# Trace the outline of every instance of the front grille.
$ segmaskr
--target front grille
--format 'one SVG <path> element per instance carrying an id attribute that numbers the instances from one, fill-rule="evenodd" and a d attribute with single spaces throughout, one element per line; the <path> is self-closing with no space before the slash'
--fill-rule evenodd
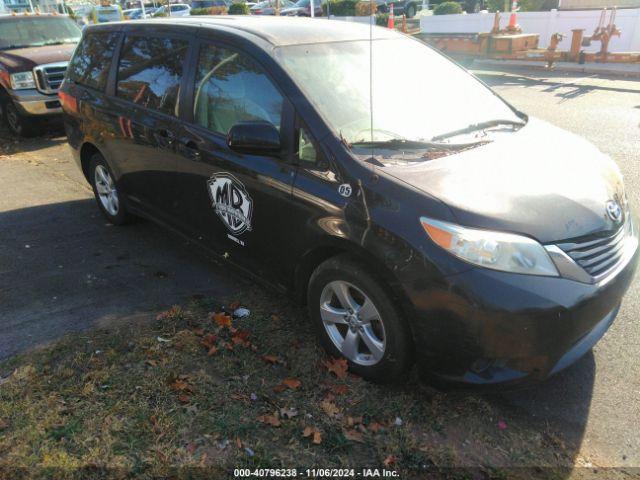
<path id="1" fill-rule="evenodd" d="M 614 231 L 606 231 L 591 235 L 556 244 L 561 249 L 572 259 L 594 278 L 599 279 L 615 268 L 624 257 L 626 240 L 632 233 L 632 228 L 631 221 L 629 218 L 620 228 Z"/>
<path id="2" fill-rule="evenodd" d="M 68 62 L 61 62 L 52 64 L 40 65 L 34 68 L 34 73 L 36 80 L 38 90 L 45 94 L 55 94 L 61 85 L 68 66 Z"/>

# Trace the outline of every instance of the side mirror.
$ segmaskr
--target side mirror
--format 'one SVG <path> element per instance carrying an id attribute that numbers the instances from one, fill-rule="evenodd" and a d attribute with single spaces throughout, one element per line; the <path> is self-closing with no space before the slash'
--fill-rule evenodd
<path id="1" fill-rule="evenodd" d="M 280 134 L 273 124 L 266 122 L 243 122 L 233 125 L 230 129 L 227 136 L 227 144 L 231 150 L 239 153 L 263 155 L 273 155 L 281 152 Z"/>

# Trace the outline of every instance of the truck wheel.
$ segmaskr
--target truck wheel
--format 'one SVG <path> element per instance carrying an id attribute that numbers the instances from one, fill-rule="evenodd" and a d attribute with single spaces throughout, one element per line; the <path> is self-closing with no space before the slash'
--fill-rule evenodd
<path id="1" fill-rule="evenodd" d="M 413 18 L 416 14 L 416 6 L 413 4 L 409 4 L 406 9 L 406 18 Z"/>
<path id="2" fill-rule="evenodd" d="M 29 119 L 20 113 L 14 103 L 9 98 L 0 105 L 2 115 L 2 119 L 12 133 L 17 136 L 29 137 L 35 134 L 35 128 L 34 121 Z"/>
<path id="3" fill-rule="evenodd" d="M 339 255 L 320 264 L 310 278 L 307 297 L 310 316 L 323 346 L 330 355 L 339 358 L 346 358 L 351 371 L 367 379 L 378 382 L 387 383 L 400 380 L 412 364 L 413 356 L 413 343 L 410 331 L 389 293 L 389 289 L 376 279 L 364 266 L 345 255 Z"/>
<path id="4" fill-rule="evenodd" d="M 115 225 L 121 225 L 129 223 L 133 220 L 132 214 L 128 213 L 124 204 L 123 196 L 116 185 L 115 178 L 105 160 L 100 154 L 94 154 L 91 160 L 90 165 L 89 176 L 96 200 L 100 209 L 109 222 Z"/>

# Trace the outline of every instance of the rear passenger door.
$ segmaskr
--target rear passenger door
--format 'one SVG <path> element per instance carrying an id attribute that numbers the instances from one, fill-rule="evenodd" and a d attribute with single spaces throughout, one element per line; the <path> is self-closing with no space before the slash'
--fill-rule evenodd
<path id="1" fill-rule="evenodd" d="M 180 104 L 182 95 L 185 60 L 188 56 L 190 45 L 190 37 L 177 34 L 145 31 L 144 35 L 136 33 L 125 33 L 120 53 L 114 92 L 117 116 L 114 121 L 117 126 L 111 145 L 118 163 L 123 188 L 131 205 L 147 211 L 158 219 L 170 222 L 175 181 L 174 174 L 177 160 L 176 145 Z"/>

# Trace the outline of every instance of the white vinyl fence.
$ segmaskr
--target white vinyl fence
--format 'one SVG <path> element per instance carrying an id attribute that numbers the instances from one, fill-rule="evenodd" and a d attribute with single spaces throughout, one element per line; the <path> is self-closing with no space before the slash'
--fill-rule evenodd
<path id="1" fill-rule="evenodd" d="M 517 20 L 524 33 L 540 33 L 540 48 L 547 48 L 552 33 L 561 33 L 565 35 L 564 39 L 559 45 L 558 49 L 566 51 L 570 48 L 572 29 L 585 29 L 585 36 L 591 35 L 596 27 L 600 17 L 600 10 L 564 11 L 558 11 L 554 10 L 546 12 L 522 12 L 517 14 Z M 422 33 L 477 33 L 490 31 L 493 25 L 494 13 L 478 13 L 476 14 L 436 15 L 420 17 L 420 28 Z M 621 36 L 612 38 L 609 44 L 609 52 L 631 51 L 640 52 L 640 9 L 622 9 L 617 11 L 615 23 L 621 31 Z M 593 42 L 590 47 L 584 47 L 585 51 L 594 52 L 600 50 L 600 42 Z M 502 13 L 500 28 L 506 28 L 509 18 L 509 13 Z"/>

